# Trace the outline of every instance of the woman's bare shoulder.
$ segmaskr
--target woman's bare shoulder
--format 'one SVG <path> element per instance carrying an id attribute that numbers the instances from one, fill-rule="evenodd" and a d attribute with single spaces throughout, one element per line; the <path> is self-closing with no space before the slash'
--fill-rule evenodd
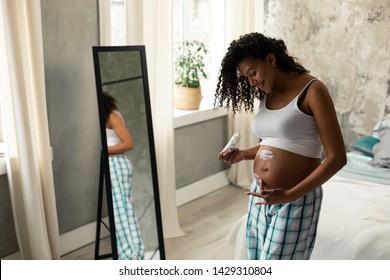
<path id="1" fill-rule="evenodd" d="M 124 119 L 120 112 L 116 110 L 115 110 L 111 112 L 109 117 L 116 121 L 119 120 L 121 120 L 123 123 Z"/>

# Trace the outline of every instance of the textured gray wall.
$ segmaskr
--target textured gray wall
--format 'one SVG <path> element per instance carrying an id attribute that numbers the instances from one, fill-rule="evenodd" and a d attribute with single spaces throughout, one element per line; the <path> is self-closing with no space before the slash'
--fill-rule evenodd
<path id="1" fill-rule="evenodd" d="M 100 144 L 100 136 L 92 51 L 92 46 L 98 44 L 98 9 L 96 0 L 69 0 L 65 1 L 57 0 L 41 0 L 42 15 L 45 73 L 50 139 L 54 155 L 53 168 L 60 233 L 64 233 L 92 222 L 96 220 L 98 180 L 99 176 Z"/>
<path id="2" fill-rule="evenodd" d="M 346 144 L 348 145 L 365 134 L 370 134 L 373 127 L 381 118 L 390 116 L 390 0 L 369 1 L 343 0 L 316 1 L 310 0 L 293 0 L 289 1 L 275 0 L 268 0 L 265 5 L 266 17 L 264 29 L 267 35 L 283 39 L 292 55 L 298 57 L 303 64 L 310 70 L 312 74 L 322 79 L 327 85 L 333 97 Z"/>
<path id="3" fill-rule="evenodd" d="M 227 116 L 225 116 L 201 122 L 175 129 L 174 138 L 175 136 L 175 159 L 176 187 L 177 189 L 217 173 L 227 168 L 227 166 L 221 161 L 217 160 L 217 156 L 219 152 L 226 144 L 229 139 L 227 139 Z"/>

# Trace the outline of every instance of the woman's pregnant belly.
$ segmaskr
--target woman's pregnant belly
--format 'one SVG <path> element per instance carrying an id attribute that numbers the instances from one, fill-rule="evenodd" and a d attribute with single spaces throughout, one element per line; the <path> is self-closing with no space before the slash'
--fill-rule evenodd
<path id="1" fill-rule="evenodd" d="M 253 172 L 256 179 L 262 181 L 264 188 L 278 188 L 289 189 L 293 187 L 310 174 L 320 163 L 320 159 L 311 158 L 300 155 L 284 150 L 267 146 L 260 146 L 258 151 L 254 160 Z"/>

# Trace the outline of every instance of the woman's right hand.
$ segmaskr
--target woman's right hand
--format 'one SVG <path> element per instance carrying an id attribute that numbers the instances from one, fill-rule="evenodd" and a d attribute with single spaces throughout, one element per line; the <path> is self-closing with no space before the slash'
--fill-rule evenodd
<path id="1" fill-rule="evenodd" d="M 222 151 L 218 154 L 218 158 L 219 160 L 223 160 L 226 163 L 233 164 L 241 161 L 245 159 L 244 153 L 239 149 L 237 148 L 233 149 L 231 149 L 225 152 L 222 152 Z"/>

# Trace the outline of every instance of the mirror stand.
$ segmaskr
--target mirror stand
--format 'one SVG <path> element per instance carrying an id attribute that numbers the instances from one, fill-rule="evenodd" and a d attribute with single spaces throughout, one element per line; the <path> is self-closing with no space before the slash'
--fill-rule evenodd
<path id="1" fill-rule="evenodd" d="M 104 175 L 104 170 L 103 149 L 101 152 L 100 166 L 99 183 L 98 199 L 97 220 L 95 243 L 95 249 L 94 258 L 95 260 L 112 258 L 117 260 L 117 256 L 116 239 L 115 234 L 112 234 L 110 228 L 113 228 L 112 223 L 114 223 L 113 219 L 109 218 L 109 222 L 110 226 L 105 223 L 102 218 L 103 206 L 104 180 L 105 176 Z M 112 253 L 100 254 L 101 225 L 103 225 L 110 233 L 111 247 Z M 107 197 L 111 197 L 111 193 L 107 187 L 106 190 Z"/>

